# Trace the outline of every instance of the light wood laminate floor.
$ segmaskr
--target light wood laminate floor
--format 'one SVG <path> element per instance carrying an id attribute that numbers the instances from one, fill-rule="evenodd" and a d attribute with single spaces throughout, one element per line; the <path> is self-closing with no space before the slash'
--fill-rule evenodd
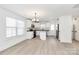
<path id="1" fill-rule="evenodd" d="M 59 40 L 58 40 L 53 37 L 47 37 L 47 40 L 43 40 L 45 41 L 39 39 L 39 38 L 32 39 L 30 40 L 26 40 L 16 45 L 1 52 L 0 51 L 0 55 L 72 55 L 79 54 L 79 42 L 77 41 L 73 41 L 73 43 L 69 44 L 71 43 L 60 43 Z"/>

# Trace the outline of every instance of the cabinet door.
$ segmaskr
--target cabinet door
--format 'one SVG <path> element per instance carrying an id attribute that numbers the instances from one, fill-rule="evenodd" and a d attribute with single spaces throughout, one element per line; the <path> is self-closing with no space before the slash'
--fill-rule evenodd
<path id="1" fill-rule="evenodd" d="M 62 16 L 61 18 L 60 16 L 59 23 L 59 38 L 60 42 L 72 42 L 72 17 L 70 16 Z"/>

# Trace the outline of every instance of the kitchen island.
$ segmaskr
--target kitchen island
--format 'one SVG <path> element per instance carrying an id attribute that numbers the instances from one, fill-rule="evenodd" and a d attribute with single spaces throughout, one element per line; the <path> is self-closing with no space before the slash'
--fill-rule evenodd
<path id="1" fill-rule="evenodd" d="M 39 31 L 38 36 L 39 36 L 41 40 L 46 40 L 47 32 L 50 30 L 45 30 L 44 28 L 43 30 L 41 29 L 42 30 L 39 29 L 34 30 L 36 31 L 35 35 L 36 34 L 37 36 L 37 31 L 38 33 Z M 31 30 L 27 31 L 30 32 L 30 31 Z M 33 34 L 32 36 L 34 36 Z"/>
<path id="2" fill-rule="evenodd" d="M 46 31 L 40 31 L 40 34 L 39 35 L 41 40 L 46 40 Z"/>

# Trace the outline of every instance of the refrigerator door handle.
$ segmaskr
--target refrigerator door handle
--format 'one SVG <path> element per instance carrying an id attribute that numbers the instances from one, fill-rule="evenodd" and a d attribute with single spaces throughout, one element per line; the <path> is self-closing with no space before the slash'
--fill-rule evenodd
<path id="1" fill-rule="evenodd" d="M 76 31 L 71 31 L 74 32 L 78 32 Z"/>

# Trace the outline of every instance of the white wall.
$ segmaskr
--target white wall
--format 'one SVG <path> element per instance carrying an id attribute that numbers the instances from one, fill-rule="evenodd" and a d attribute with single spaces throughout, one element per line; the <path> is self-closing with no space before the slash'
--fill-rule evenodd
<path id="1" fill-rule="evenodd" d="M 23 22 L 25 18 L 18 15 L 5 9 L 0 8 L 0 51 L 1 51 L 16 44 L 17 43 L 18 43 L 26 39 L 25 34 L 25 32 L 23 36 L 19 36 L 10 38 L 6 38 L 6 17 L 12 17 L 19 20 L 23 20 Z"/>
<path id="2" fill-rule="evenodd" d="M 60 42 L 66 42 L 71 43 L 72 41 L 72 28 L 73 24 L 72 20 L 72 16 L 63 16 L 59 18 L 59 32 L 60 30 L 59 34 L 59 38 Z"/>
<path id="3" fill-rule="evenodd" d="M 31 27 L 32 21 L 27 19 L 25 21 L 25 27 L 26 29 L 30 27 Z"/>

